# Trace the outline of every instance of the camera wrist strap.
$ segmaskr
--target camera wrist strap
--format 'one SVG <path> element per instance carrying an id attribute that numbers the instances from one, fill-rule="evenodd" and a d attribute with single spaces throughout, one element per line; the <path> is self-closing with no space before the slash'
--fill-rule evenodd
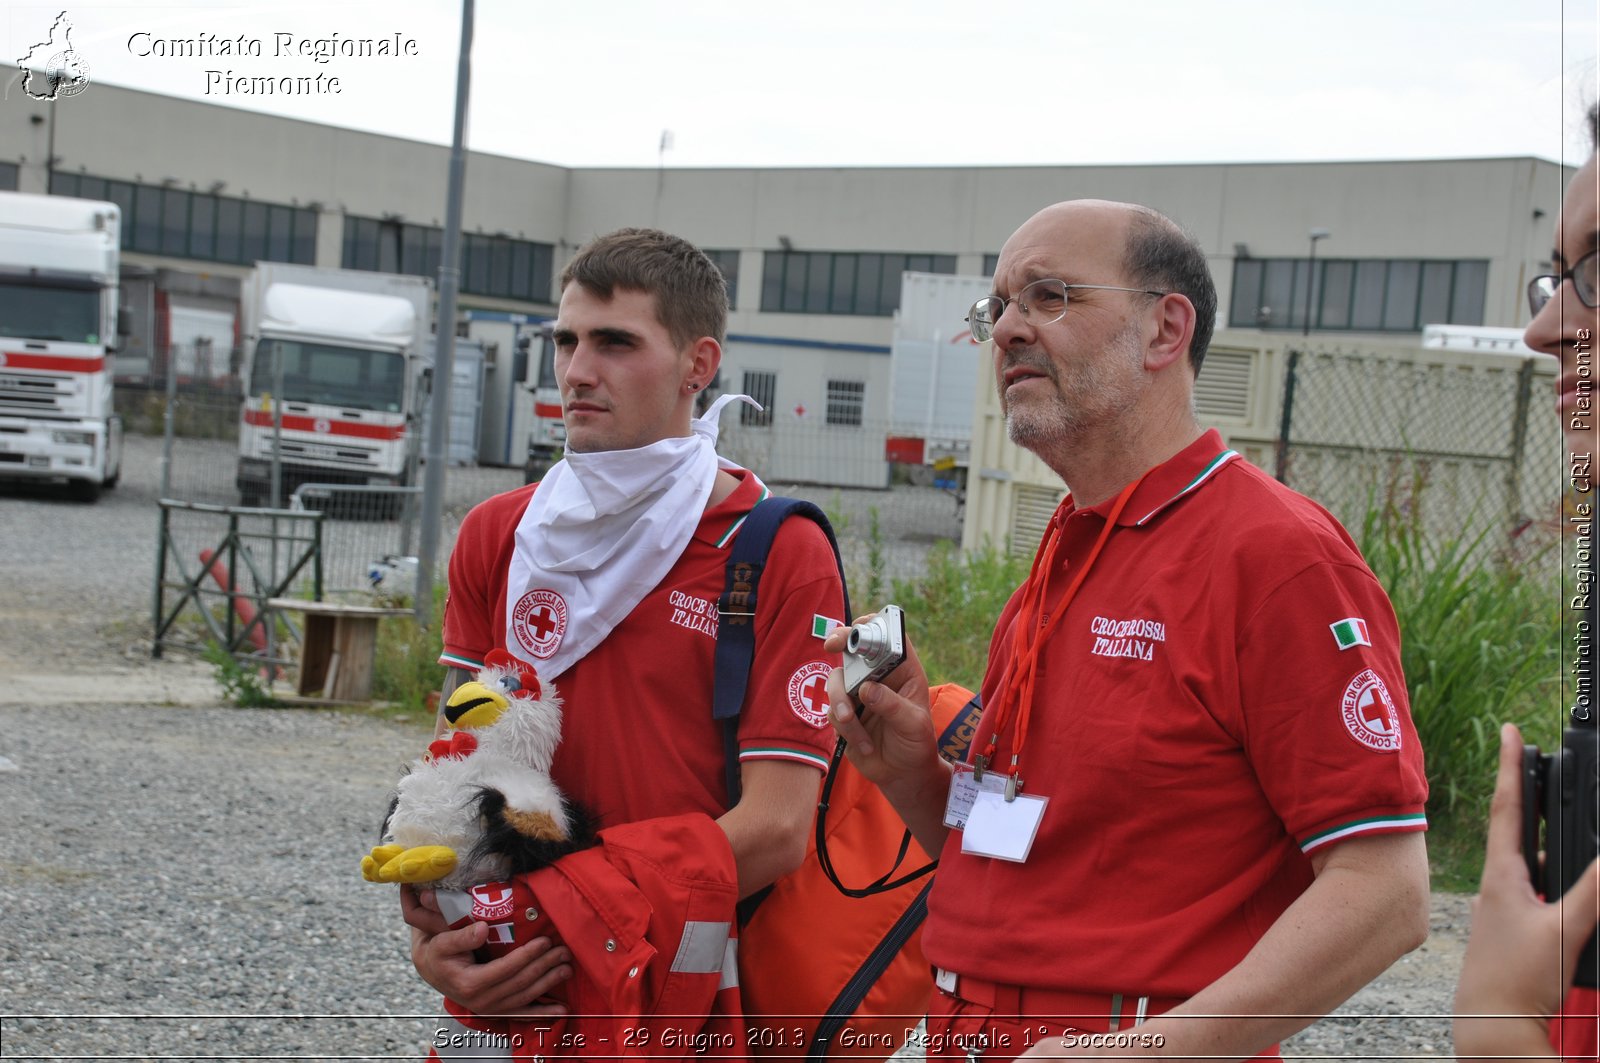
<path id="1" fill-rule="evenodd" d="M 1103 549 L 1133 493 L 1149 473 L 1149 469 L 1120 492 L 1107 514 L 1104 526 L 1048 620 L 1044 621 L 1048 586 L 1061 545 L 1070 495 L 1062 504 L 1052 525 L 1050 536 L 1040 553 L 1041 562 L 1029 575 L 1013 631 L 1012 656 L 997 697 L 994 728 L 989 735 L 982 755 L 974 760 L 980 771 L 987 770 L 995 754 L 999 740 L 1015 714 L 1016 732 L 1012 745 L 1009 773 L 1015 778 L 1026 738 L 1037 677 L 1039 657 Z"/>

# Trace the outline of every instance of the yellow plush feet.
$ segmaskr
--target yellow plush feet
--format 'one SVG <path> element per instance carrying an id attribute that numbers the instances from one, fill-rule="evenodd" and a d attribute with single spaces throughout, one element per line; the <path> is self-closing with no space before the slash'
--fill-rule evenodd
<path id="1" fill-rule="evenodd" d="M 435 845 L 419 846 L 408 849 L 396 844 L 374 846 L 369 855 L 363 857 L 361 864 L 363 878 L 370 882 L 391 883 L 423 883 L 436 881 L 454 871 L 458 862 L 456 854 L 450 847 Z"/>

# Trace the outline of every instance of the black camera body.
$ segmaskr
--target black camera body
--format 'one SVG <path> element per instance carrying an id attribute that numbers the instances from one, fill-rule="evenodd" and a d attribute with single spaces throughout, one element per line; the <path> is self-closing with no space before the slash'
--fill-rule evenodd
<path id="1" fill-rule="evenodd" d="M 1522 771 L 1522 843 L 1532 883 L 1548 902 L 1557 904 L 1600 851 L 1600 732 L 1590 711 L 1586 722 L 1578 720 L 1565 729 L 1560 750 L 1546 755 L 1533 745 L 1524 745 Z M 1592 936 L 1580 957 L 1573 984 L 1600 989 L 1600 963 L 1596 939 Z M 1546 853 L 1542 869 L 1539 864 L 1538 852 Z M 1545 828 L 1541 845 L 1541 820 Z"/>

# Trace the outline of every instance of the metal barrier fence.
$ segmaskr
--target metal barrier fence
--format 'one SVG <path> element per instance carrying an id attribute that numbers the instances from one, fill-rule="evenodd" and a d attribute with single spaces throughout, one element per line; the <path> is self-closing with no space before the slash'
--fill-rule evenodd
<path id="1" fill-rule="evenodd" d="M 169 648 L 200 652 L 211 641 L 238 659 L 255 662 L 272 671 L 289 660 L 285 643 L 301 637 L 290 621 L 267 610 L 265 602 L 274 597 L 321 597 L 323 588 L 322 551 L 323 514 L 317 512 L 247 509 L 162 499 L 159 504 L 159 547 L 153 597 L 153 656 L 159 657 Z"/>

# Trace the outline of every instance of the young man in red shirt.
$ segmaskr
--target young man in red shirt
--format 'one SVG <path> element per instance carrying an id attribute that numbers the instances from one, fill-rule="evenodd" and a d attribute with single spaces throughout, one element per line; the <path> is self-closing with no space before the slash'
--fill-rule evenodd
<path id="1" fill-rule="evenodd" d="M 972 308 L 974 338 L 992 341 L 995 378 L 1011 439 L 1040 457 L 1071 489 L 1051 523 L 1029 579 L 1005 608 L 993 635 L 973 758 L 953 771 L 939 761 L 925 705 L 926 678 L 914 655 L 882 684 L 865 684 L 858 714 L 837 677 L 830 680 L 834 721 L 856 765 L 882 788 L 928 851 L 942 853 L 922 942 L 940 985 L 928 1017 L 928 1055 L 957 1058 L 976 1048 L 987 1062 L 1021 1055 L 1275 1057 L 1276 1042 L 1331 1010 L 1427 935 L 1427 885 L 1422 758 L 1408 712 L 1394 612 L 1347 534 L 1322 508 L 1269 479 L 1195 422 L 1192 391 L 1215 319 L 1216 294 L 1202 250 L 1170 220 L 1146 207 L 1078 200 L 1046 208 L 1025 223 L 1001 250 L 992 295 Z"/>
<path id="2" fill-rule="evenodd" d="M 540 484 L 490 498 L 468 513 L 451 559 L 443 631 L 446 696 L 499 647 L 535 666 L 541 679 L 554 684 L 565 705 L 563 731 L 551 771 L 555 782 L 605 828 L 689 815 L 715 822 L 712 844 L 730 852 L 739 897 L 752 895 L 801 863 L 832 738 L 825 719 L 824 677 L 838 659 L 815 634 L 815 616 L 836 617 L 843 599 L 834 555 L 819 527 L 807 520 L 786 521 L 774 541 L 755 619 L 757 649 L 738 733 L 742 797 L 728 808 L 722 727 L 711 715 L 713 659 L 728 550 L 746 514 L 768 491 L 754 475 L 715 456 L 716 412 L 696 420 L 695 401 L 717 374 L 728 315 L 724 281 L 717 267 L 692 244 L 656 230 L 626 229 L 596 239 L 565 268 L 554 336 L 568 452 Z M 488 930 L 482 921 L 454 931 L 409 885 L 401 891 L 417 969 L 428 983 L 473 1013 L 535 1020 L 563 1010 L 540 999 L 574 973 L 571 950 L 540 937 L 489 963 L 474 960 Z M 667 851 L 651 858 L 668 869 L 684 854 Z"/>

